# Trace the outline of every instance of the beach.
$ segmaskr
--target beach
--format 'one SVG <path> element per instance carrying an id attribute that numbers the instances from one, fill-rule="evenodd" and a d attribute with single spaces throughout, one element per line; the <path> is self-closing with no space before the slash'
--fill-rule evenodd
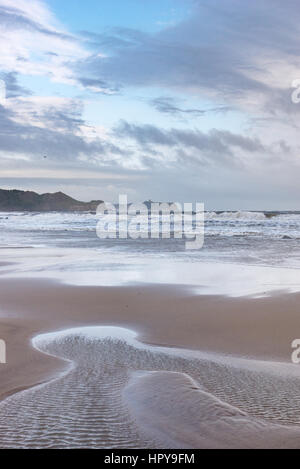
<path id="1" fill-rule="evenodd" d="M 271 219 L 261 213 L 207 214 L 207 234 L 204 248 L 199 251 L 186 251 L 182 240 L 100 240 L 94 235 L 95 220 L 91 214 L 47 214 L 13 213 L 1 217 L 0 312 L 0 339 L 5 341 L 7 363 L 0 366 L 0 448 L 116 448 L 120 449 L 155 448 L 193 449 L 212 448 L 298 448 L 300 439 L 300 386 L 299 365 L 292 363 L 292 342 L 300 337 L 300 268 L 298 240 L 285 237 L 284 232 L 300 221 L 300 214 L 279 214 Z M 254 225 L 260 233 L 249 236 L 249 229 Z"/>
<path id="2" fill-rule="evenodd" d="M 293 447 L 298 445 L 300 433 L 297 426 L 300 421 L 300 402 L 298 405 L 298 367 L 291 364 L 291 342 L 300 335 L 299 305 L 300 294 L 278 292 L 263 298 L 240 297 L 235 298 L 218 295 L 206 295 L 192 294 L 186 286 L 138 284 L 132 286 L 112 287 L 70 285 L 53 279 L 6 278 L 3 274 L 0 283 L 1 311 L 0 336 L 6 341 L 8 363 L 0 367 L 0 393 L 2 401 L 0 408 L 0 423 L 7 396 L 22 395 L 22 391 L 57 379 L 60 373 L 66 373 L 66 361 L 63 353 L 50 353 L 48 349 L 40 351 L 33 347 L 31 340 L 39 334 L 89 326 L 113 326 L 135 331 L 138 341 L 156 349 L 190 350 L 190 360 L 194 359 L 193 353 L 204 352 L 201 363 L 216 380 L 216 373 L 220 373 L 216 383 L 196 381 L 199 388 L 198 394 L 191 382 L 198 378 L 190 375 L 183 364 L 170 366 L 153 364 L 153 371 L 150 365 L 127 365 L 131 373 L 147 369 L 150 375 L 124 378 L 122 389 L 128 385 L 132 392 L 126 391 L 128 407 L 137 428 L 136 446 L 150 444 L 160 447 L 257 447 Z M 221 410 L 216 431 L 211 426 L 214 421 L 214 410 L 202 419 L 201 392 L 205 392 L 206 399 L 217 399 Z M 273 386 L 278 386 L 278 380 L 286 399 L 293 401 L 293 410 L 282 404 L 280 396 L 269 395 L 270 387 L 270 372 L 275 380 Z M 174 408 L 169 407 L 161 425 L 155 398 L 161 405 L 169 390 L 173 395 Z M 229 367 L 249 374 L 249 381 L 231 377 L 232 389 L 225 392 L 221 386 L 229 386 L 228 377 L 223 371 Z M 228 423 L 221 414 L 228 405 L 232 413 L 237 416 L 238 422 L 230 424 L 232 438 L 228 437 Z M 238 441 L 234 435 L 245 419 L 252 422 L 245 434 Z M 225 360 L 224 369 L 211 370 L 211 365 L 221 357 Z M 257 396 L 257 382 L 262 383 L 263 390 L 265 378 L 266 390 L 263 396 Z M 7 442 L 7 429 L 0 438 L 0 445 L 15 444 Z M 198 411 L 200 418 L 188 419 L 192 406 L 194 418 Z M 282 383 L 282 368 L 285 368 L 286 378 Z M 19 434 L 16 446 L 22 445 L 22 438 Z M 181 396 L 184 396 L 184 407 L 180 410 Z M 49 437 L 50 448 L 56 442 Z M 258 377 L 256 383 L 253 377 L 256 372 Z M 175 435 L 172 429 L 175 424 L 177 429 Z M 239 358 L 247 361 L 239 363 Z M 159 373 L 151 376 L 151 371 Z M 152 387 L 157 390 L 151 394 Z"/>

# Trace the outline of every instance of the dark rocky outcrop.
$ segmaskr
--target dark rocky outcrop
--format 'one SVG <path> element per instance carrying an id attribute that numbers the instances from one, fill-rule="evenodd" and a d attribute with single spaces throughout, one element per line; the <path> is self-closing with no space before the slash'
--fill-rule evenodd
<path id="1" fill-rule="evenodd" d="M 0 190 L 0 211 L 31 211 L 36 212 L 59 211 L 69 212 L 70 211 L 95 211 L 97 207 L 102 201 L 80 202 L 61 192 L 43 194 L 41 195 L 31 191 L 9 190 Z"/>

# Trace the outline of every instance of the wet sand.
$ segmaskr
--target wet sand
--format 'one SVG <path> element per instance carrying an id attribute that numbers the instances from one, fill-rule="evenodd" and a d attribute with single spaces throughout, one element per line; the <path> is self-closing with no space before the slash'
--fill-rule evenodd
<path id="1" fill-rule="evenodd" d="M 0 282 L 0 338 L 7 342 L 7 365 L 0 365 L 0 396 L 2 400 L 13 393 L 53 378 L 57 372 L 65 369 L 65 361 L 43 354 L 32 347 L 30 339 L 38 334 L 45 332 L 90 325 L 112 325 L 125 327 L 137 331 L 140 340 L 150 344 L 189 349 L 216 352 L 223 355 L 230 354 L 241 357 L 249 357 L 269 362 L 277 361 L 291 363 L 291 341 L 300 336 L 300 294 L 275 294 L 269 298 L 230 298 L 218 296 L 208 296 L 192 295 L 185 287 L 140 285 L 129 287 L 100 287 L 72 286 L 49 280 L 7 279 L 1 277 Z M 273 439 L 267 438 L 268 421 L 262 435 L 265 440 L 254 439 L 250 441 L 249 447 L 300 447 L 300 434 L 295 426 L 288 426 L 274 430 L 276 434 Z M 189 443 L 185 440 L 185 447 L 213 447 L 212 443 L 202 438 L 195 438 L 195 433 L 204 431 L 203 422 L 199 422 L 199 428 L 193 427 Z M 185 382 L 182 376 L 172 375 L 157 375 L 156 379 L 172 386 L 172 381 L 182 381 L 182 390 L 191 383 Z M 245 444 L 234 439 L 218 440 L 215 432 L 212 433 L 217 445 L 222 440 L 225 446 L 241 447 Z M 218 427 L 221 434 L 230 425 L 221 418 L 222 426 Z M 135 411 L 145 419 L 146 408 Z M 133 392 L 141 393 L 141 381 Z M 150 415 L 155 415 L 156 409 L 148 409 Z M 180 417 L 175 415 L 174 420 L 179 421 Z M 137 396 L 136 402 L 142 402 Z M 153 386 L 157 385 L 154 379 Z"/>

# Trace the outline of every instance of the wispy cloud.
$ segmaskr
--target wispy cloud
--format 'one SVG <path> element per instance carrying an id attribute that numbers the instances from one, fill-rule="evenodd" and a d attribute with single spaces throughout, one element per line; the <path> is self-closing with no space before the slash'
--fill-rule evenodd
<path id="1" fill-rule="evenodd" d="M 62 29 L 44 2 L 37 0 L 30 1 L 16 0 L 0 0 L 0 68 L 7 73 L 17 73 L 29 75 L 44 75 L 55 81 L 72 84 L 77 82 L 71 67 L 71 63 L 89 55 L 80 44 L 77 38 Z"/>
<path id="2" fill-rule="evenodd" d="M 150 100 L 149 104 L 155 108 L 159 112 L 172 115 L 176 115 L 188 117 L 188 116 L 193 117 L 202 117 L 209 113 L 226 113 L 232 109 L 228 106 L 220 106 L 212 108 L 206 109 L 189 108 L 185 107 L 181 107 L 177 100 L 172 97 L 159 97 L 154 99 Z"/>

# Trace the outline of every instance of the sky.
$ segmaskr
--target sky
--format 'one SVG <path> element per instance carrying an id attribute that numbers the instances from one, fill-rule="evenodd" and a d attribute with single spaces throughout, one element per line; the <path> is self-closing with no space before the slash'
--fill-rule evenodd
<path id="1" fill-rule="evenodd" d="M 128 199 L 136 202 L 150 199 L 157 201 L 204 202 L 207 209 L 232 210 L 251 210 L 300 209 L 300 103 L 292 101 L 292 96 L 300 82 L 300 4 L 294 0 L 107 0 L 0 0 L 0 80 L 5 83 L 6 99 L 0 99 L 0 188 L 32 190 L 42 193 L 62 191 L 78 199 L 117 201 L 119 194 L 128 194 Z"/>

